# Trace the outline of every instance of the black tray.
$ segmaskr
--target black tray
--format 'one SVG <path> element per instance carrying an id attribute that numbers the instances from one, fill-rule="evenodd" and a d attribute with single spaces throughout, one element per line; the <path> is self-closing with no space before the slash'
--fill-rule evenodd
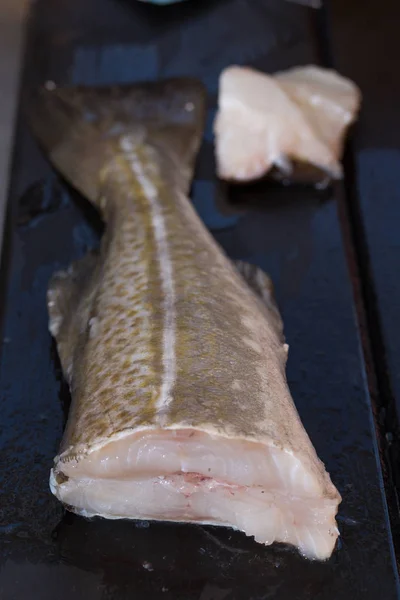
<path id="1" fill-rule="evenodd" d="M 400 598 L 388 501 L 393 524 L 397 516 L 391 479 L 387 475 L 384 432 L 374 417 L 381 398 L 371 398 L 376 364 L 368 355 L 369 341 L 365 317 L 357 249 L 342 185 L 323 193 L 304 188 L 285 189 L 268 183 L 234 190 L 215 182 L 211 131 L 219 71 L 228 64 L 241 63 L 272 71 L 325 58 L 321 26 L 308 9 L 278 0 L 192 0 L 177 7 L 160 8 L 119 0 L 37 0 L 31 10 L 22 92 L 41 82 L 100 84 L 188 74 L 201 77 L 210 91 L 209 121 L 193 188 L 193 200 L 203 219 L 230 256 L 255 262 L 273 276 L 291 350 L 288 368 L 289 383 L 304 424 L 343 497 L 339 519 L 342 536 L 334 556 L 325 564 L 306 562 L 294 550 L 278 545 L 264 548 L 239 533 L 213 527 L 85 520 L 65 513 L 47 489 L 49 471 L 60 440 L 70 398 L 62 378 L 55 348 L 47 329 L 45 294 L 50 275 L 97 244 L 102 228 L 94 211 L 53 173 L 30 136 L 22 116 L 18 124 L 3 260 L 1 297 L 2 337 L 0 384 L 0 598 L 5 600 L 100 599 L 255 600 L 278 599 L 315 600 Z"/>
<path id="2" fill-rule="evenodd" d="M 396 76 L 400 53 L 400 38 L 398 34 L 398 23 L 400 19 L 400 3 L 396 0 L 371 1 L 353 0 L 350 12 L 347 0 L 336 0 L 330 3 L 329 19 L 331 23 L 335 65 L 351 77 L 357 78 L 365 96 L 361 118 L 352 146 L 352 151 L 348 195 L 355 225 L 354 231 L 361 258 L 360 263 L 363 275 L 365 301 L 370 317 L 370 331 L 380 391 L 381 419 L 385 428 L 389 451 L 394 468 L 393 476 L 399 489 L 400 480 L 399 425 L 398 417 L 400 409 L 400 321 L 398 317 L 400 309 L 400 249 L 399 236 L 400 214 L 400 188 L 398 178 L 400 166 L 400 78 Z M 356 26 L 361 14 L 363 26 Z M 396 531 L 400 533 L 400 526 L 397 520 Z"/>

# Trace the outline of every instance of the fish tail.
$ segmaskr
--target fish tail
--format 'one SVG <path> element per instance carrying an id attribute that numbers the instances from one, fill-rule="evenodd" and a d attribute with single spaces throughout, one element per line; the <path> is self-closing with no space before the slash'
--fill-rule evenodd
<path id="1" fill-rule="evenodd" d="M 204 129 L 206 94 L 203 85 L 195 79 L 177 78 L 158 82 L 106 87 L 60 87 L 49 85 L 39 88 L 27 101 L 26 110 L 31 129 L 53 164 L 67 180 L 93 203 L 98 204 L 102 171 L 121 149 L 121 138 L 128 136 L 144 144 L 152 145 L 174 157 L 176 164 L 192 173 Z"/>

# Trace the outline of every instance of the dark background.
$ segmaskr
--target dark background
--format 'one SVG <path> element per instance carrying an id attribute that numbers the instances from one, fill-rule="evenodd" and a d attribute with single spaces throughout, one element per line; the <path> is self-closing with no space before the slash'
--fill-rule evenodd
<path id="1" fill-rule="evenodd" d="M 400 46 L 396 30 L 400 8 L 393 2 L 335 0 L 319 13 L 281 0 L 191 0 L 176 7 L 159 8 L 121 0 L 37 0 L 31 8 L 21 97 L 42 81 L 91 84 L 120 83 L 176 75 L 197 75 L 208 85 L 210 101 L 208 124 L 192 194 L 196 209 L 230 256 L 255 262 L 272 275 L 291 350 L 287 375 L 298 410 L 317 450 L 344 498 L 338 519 L 342 537 L 333 557 L 325 564 L 308 562 L 284 546 L 263 547 L 231 530 L 200 526 L 85 520 L 65 512 L 48 490 L 48 474 L 61 437 L 70 399 L 47 326 L 45 292 L 50 275 L 98 244 L 102 224 L 87 204 L 52 172 L 30 136 L 21 112 L 18 122 L 1 277 L 0 466 L 0 598 L 6 600 L 114 600 L 160 598 L 167 600 L 368 599 L 400 598 L 395 553 L 398 546 L 397 467 L 397 405 L 400 400 L 398 364 L 400 339 L 396 310 L 400 303 L 399 185 L 400 89 L 398 66 Z M 233 190 L 215 180 L 211 131 L 219 72 L 230 63 L 249 64 L 269 72 L 308 62 L 323 62 L 354 78 L 365 95 L 363 111 L 346 153 L 346 181 L 323 193 L 306 188 L 285 189 L 268 183 Z"/>

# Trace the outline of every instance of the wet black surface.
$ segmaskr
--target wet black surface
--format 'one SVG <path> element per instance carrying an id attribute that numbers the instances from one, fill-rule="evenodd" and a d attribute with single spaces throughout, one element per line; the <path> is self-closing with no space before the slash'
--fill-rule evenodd
<path id="1" fill-rule="evenodd" d="M 370 333 L 375 353 L 381 400 L 380 420 L 385 433 L 387 450 L 392 466 L 392 478 L 400 490 L 400 433 L 398 428 L 400 409 L 400 322 L 398 318 L 400 307 L 400 249 L 399 234 L 400 212 L 400 188 L 398 182 L 398 175 L 400 167 L 400 114 L 398 108 L 400 100 L 400 79 L 395 76 L 400 49 L 400 41 L 397 24 L 400 18 L 400 4 L 395 0 L 386 0 L 382 3 L 375 0 L 366 3 L 356 0 L 349 11 L 345 0 L 331 2 L 329 13 L 331 25 L 335 64 L 349 76 L 357 78 L 364 93 L 364 104 L 362 116 L 352 147 L 352 176 L 348 181 L 350 208 L 355 216 L 355 236 L 357 237 L 362 266 L 366 301 L 370 323 Z M 361 11 L 363 12 L 364 26 L 358 29 L 354 37 L 355 24 Z M 400 522 L 395 518 L 396 530 L 400 534 Z"/>
<path id="2" fill-rule="evenodd" d="M 308 562 L 286 547 L 263 548 L 239 533 L 210 527 L 86 520 L 65 513 L 48 490 L 48 473 L 61 436 L 69 399 L 52 340 L 48 332 L 45 299 L 47 283 L 51 274 L 99 243 L 100 224 L 84 200 L 73 193 L 50 170 L 21 120 L 18 129 L 2 276 L 2 337 L 0 384 L 0 598 L 6 600 L 98 599 L 113 600 L 159 598 L 184 600 L 351 599 L 396 599 L 399 592 L 381 471 L 350 280 L 338 217 L 339 188 L 323 194 L 305 188 L 285 189 L 269 184 L 234 191 L 214 182 L 211 127 L 218 73 L 227 63 L 238 62 L 274 70 L 316 59 L 307 9 L 277 0 L 195 2 L 165 9 L 109 0 L 61 1 L 38 0 L 33 6 L 23 89 L 50 78 L 59 83 L 116 83 L 177 74 L 197 75 L 207 82 L 210 92 L 209 122 L 193 189 L 195 207 L 232 258 L 242 258 L 260 265 L 273 276 L 291 350 L 288 368 L 289 383 L 305 426 L 344 498 L 340 513 L 341 543 L 329 562 L 322 564 Z"/>

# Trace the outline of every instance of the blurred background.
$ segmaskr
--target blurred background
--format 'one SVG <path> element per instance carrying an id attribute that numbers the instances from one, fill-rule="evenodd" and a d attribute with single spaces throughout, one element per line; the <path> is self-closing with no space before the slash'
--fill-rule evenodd
<path id="1" fill-rule="evenodd" d="M 17 104 L 17 94 L 21 60 L 25 19 L 29 3 L 28 0 L 0 0 L 0 137 L 1 141 L 0 148 L 0 245 L 2 236 L 5 202 L 8 186 L 10 161 L 15 113 Z"/>

